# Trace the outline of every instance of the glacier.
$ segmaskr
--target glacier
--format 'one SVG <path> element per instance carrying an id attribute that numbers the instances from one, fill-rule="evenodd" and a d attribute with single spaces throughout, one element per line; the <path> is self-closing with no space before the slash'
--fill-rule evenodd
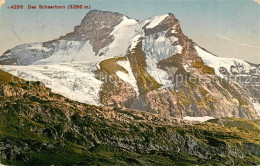
<path id="1" fill-rule="evenodd" d="M 20 78 L 32 81 L 39 81 L 45 83 L 46 87 L 50 88 L 52 92 L 60 94 L 73 100 L 94 105 L 100 105 L 99 98 L 99 93 L 102 83 L 100 80 L 96 79 L 94 73 L 90 72 L 89 68 L 87 63 L 80 63 L 82 64 L 74 63 L 68 64 L 43 65 L 16 66 L 3 66 L 3 70 L 4 70 Z"/>
<path id="2" fill-rule="evenodd" d="M 147 72 L 159 83 L 163 85 L 163 87 L 170 87 L 174 86 L 171 80 L 169 79 L 170 77 L 167 72 L 163 70 L 158 67 L 158 62 L 162 60 L 167 59 L 176 54 L 182 52 L 182 46 L 178 45 L 174 46 L 171 44 L 179 40 L 178 39 L 173 37 L 169 38 L 165 37 L 166 32 L 160 32 L 153 35 L 145 36 L 144 40 L 143 41 L 143 51 L 145 52 L 146 56 Z"/>

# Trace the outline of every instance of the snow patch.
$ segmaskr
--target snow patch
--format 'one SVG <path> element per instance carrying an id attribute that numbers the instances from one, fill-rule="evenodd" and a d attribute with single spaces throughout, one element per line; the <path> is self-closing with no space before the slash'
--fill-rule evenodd
<path id="1" fill-rule="evenodd" d="M 101 52 L 105 53 L 106 58 L 116 57 L 118 56 L 122 56 L 126 54 L 130 45 L 132 44 L 132 40 L 137 34 L 138 33 L 136 27 L 138 24 L 138 22 L 136 20 L 132 19 L 130 19 L 124 16 L 123 20 L 117 25 L 111 33 L 110 35 L 114 37 L 114 39 L 112 43 L 104 48 L 100 50 L 100 54 Z"/>
<path id="2" fill-rule="evenodd" d="M 118 61 L 117 64 L 126 69 L 128 73 L 128 74 L 125 73 L 121 71 L 117 71 L 116 74 L 119 78 L 126 82 L 130 84 L 134 87 L 134 89 L 136 92 L 137 96 L 139 96 L 139 90 L 137 84 L 137 82 L 132 71 L 132 70 L 129 60 L 125 60 L 127 61 Z"/>
<path id="3" fill-rule="evenodd" d="M 170 81 L 169 76 L 167 72 L 159 68 L 158 69 L 157 63 L 158 65 L 158 60 L 154 57 L 152 56 L 148 53 L 146 57 L 147 68 L 146 69 L 149 74 L 150 75 L 160 84 L 164 85 L 165 87 L 169 87 L 173 86 L 172 82 Z"/>
<path id="4" fill-rule="evenodd" d="M 171 39 L 172 44 L 178 41 L 178 38 L 174 36 L 173 36 L 169 39 Z"/>
<path id="5" fill-rule="evenodd" d="M 54 53 L 49 57 L 45 59 L 42 59 L 34 63 L 35 65 L 54 64 L 66 63 L 77 62 L 91 61 L 92 60 L 99 59 L 100 57 L 95 56 L 92 45 L 88 42 L 90 41 L 76 41 L 60 40 L 56 45 Z"/>
<path id="6" fill-rule="evenodd" d="M 185 70 L 185 71 L 190 72 L 190 69 L 191 67 L 189 63 L 185 64 L 183 66 Z"/>
<path id="7" fill-rule="evenodd" d="M 165 15 L 157 16 L 150 18 L 150 22 L 149 25 L 146 26 L 146 29 L 151 29 L 159 25 L 165 18 L 169 16 L 169 14 L 163 14 Z"/>
<path id="8" fill-rule="evenodd" d="M 177 33 L 176 30 L 175 31 L 174 29 L 170 32 L 174 34 Z"/>
<path id="9" fill-rule="evenodd" d="M 256 112 L 260 118 L 260 103 L 256 102 L 254 103 L 252 103 L 254 107 L 254 108 L 256 111 Z"/>
<path id="10" fill-rule="evenodd" d="M 213 117 L 206 116 L 202 117 L 193 117 L 187 116 L 182 119 L 184 120 L 191 121 L 204 122 L 212 119 L 216 119 Z"/>
<path id="11" fill-rule="evenodd" d="M 32 43 L 34 44 L 30 44 L 29 47 L 28 45 L 29 49 L 40 50 L 46 51 L 46 52 L 50 50 L 50 49 L 43 46 L 43 43 Z"/>

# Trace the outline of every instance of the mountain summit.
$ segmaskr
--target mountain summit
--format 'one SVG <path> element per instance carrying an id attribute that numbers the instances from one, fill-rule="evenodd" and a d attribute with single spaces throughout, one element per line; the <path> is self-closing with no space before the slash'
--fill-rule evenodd
<path id="1" fill-rule="evenodd" d="M 143 21 L 138 21 L 117 13 L 93 10 L 87 14 L 80 25 L 75 27 L 73 32 L 54 40 L 46 42 L 21 45 L 5 52 L 0 58 L 0 64 L 6 65 L 2 69 L 26 80 L 36 80 L 44 83 L 55 92 L 77 101 L 95 105 L 100 105 L 112 108 L 131 108 L 174 117 L 197 116 L 230 117 L 243 117 L 251 119 L 259 119 L 259 90 L 259 65 L 250 64 L 238 59 L 217 57 L 199 46 L 182 33 L 179 22 L 173 14 L 166 14 L 149 18 Z"/>

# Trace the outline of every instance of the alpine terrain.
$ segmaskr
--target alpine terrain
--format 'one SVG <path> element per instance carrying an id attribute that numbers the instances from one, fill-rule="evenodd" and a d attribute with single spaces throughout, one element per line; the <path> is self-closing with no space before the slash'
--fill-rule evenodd
<path id="1" fill-rule="evenodd" d="M 51 92 L 51 89 L 47 88 L 41 83 L 22 80 L 3 71 L 0 71 L 0 163 L 8 165 L 195 165 L 255 165 L 260 164 L 260 121 L 243 119 L 227 118 L 214 119 L 203 123 L 180 119 L 146 112 L 142 112 L 130 109 L 111 109 L 80 103 Z"/>
<path id="2" fill-rule="evenodd" d="M 258 119 L 260 110 L 259 65 L 254 65 L 238 59 L 217 57 L 199 46 L 182 33 L 179 22 L 172 14 L 168 14 L 153 17 L 143 21 L 136 21 L 121 14 L 94 10 L 87 14 L 80 25 L 75 27 L 73 32 L 54 40 L 46 42 L 21 45 L 5 52 L 0 58 L 0 64 L 5 65 L 2 69 L 26 80 L 41 81 L 54 92 L 79 102 L 112 108 L 129 108 L 176 117 L 197 116 L 230 117 L 240 117 L 252 119 Z"/>
<path id="3" fill-rule="evenodd" d="M 121 14 L 112 12 L 93 10 L 86 14 L 80 25 L 76 26 L 72 32 L 53 40 L 45 42 L 20 45 L 5 52 L 0 58 L 1 69 L 0 74 L 0 163 L 16 165 L 155 165 L 256 165 L 260 163 L 260 65 L 249 63 L 239 59 L 218 57 L 195 43 L 183 34 L 179 22 L 173 14 L 166 14 L 139 21 L 130 18 Z"/>

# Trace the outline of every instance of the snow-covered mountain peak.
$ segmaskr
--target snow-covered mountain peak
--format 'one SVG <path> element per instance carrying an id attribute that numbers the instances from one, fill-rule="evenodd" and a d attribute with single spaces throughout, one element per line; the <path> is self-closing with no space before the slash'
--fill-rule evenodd
<path id="1" fill-rule="evenodd" d="M 167 35 L 174 42 L 178 41 L 177 36 L 169 36 L 174 30 L 175 34 L 178 30 L 173 28 L 178 21 L 168 21 L 173 15 L 171 14 L 166 14 L 149 18 L 143 21 L 139 22 L 137 20 L 131 19 L 121 14 L 104 11 L 95 10 L 90 12 L 85 16 L 80 25 L 75 27 L 74 31 L 63 36 L 56 40 L 40 43 L 27 44 L 15 47 L 15 48 L 7 51 L 0 59 L 0 63 L 11 65 L 22 65 L 41 64 L 47 60 L 48 60 L 50 64 L 59 63 L 56 58 L 55 62 L 50 62 L 48 58 L 55 59 L 56 56 L 60 57 L 60 63 L 69 62 L 74 62 L 78 60 L 84 60 L 84 58 L 89 59 L 88 53 L 92 55 L 93 51 L 97 57 L 101 56 L 108 58 L 125 55 L 127 52 L 132 50 L 135 46 L 140 37 L 144 37 L 165 31 L 165 32 L 172 28 Z M 160 36 L 160 40 L 167 36 Z"/>
<path id="2" fill-rule="evenodd" d="M 150 29 L 154 28 L 160 24 L 165 18 L 169 16 L 169 14 L 165 14 L 163 15 L 152 17 L 151 18 L 146 20 L 146 22 L 149 22 L 147 26 L 146 25 L 146 29 Z"/>
<path id="3" fill-rule="evenodd" d="M 123 20 L 124 15 L 115 12 L 103 11 L 97 10 L 93 10 L 86 14 L 86 15 L 83 19 L 80 25 L 78 26 L 82 27 L 95 25 L 97 29 L 99 26 L 99 28 L 107 26 L 108 27 L 113 27 L 117 25 L 117 24 Z"/>
<path id="4" fill-rule="evenodd" d="M 219 81 L 219 79 L 225 78 L 229 75 L 235 76 L 238 68 L 244 67 L 245 71 L 243 76 L 247 73 L 256 80 L 260 80 L 259 71 L 255 66 L 241 60 L 217 57 L 202 49 L 186 36 L 182 32 L 179 21 L 171 14 L 166 14 L 149 18 L 140 22 L 118 13 L 99 11 L 95 10 L 87 14 L 80 25 L 75 27 L 74 31 L 63 36 L 56 40 L 41 43 L 25 44 L 7 51 L 0 59 L 0 64 L 7 65 L 2 69 L 26 80 L 37 80 L 44 83 L 55 92 L 78 101 L 96 105 L 102 105 L 112 107 L 127 107 L 175 116 L 235 116 L 256 118 L 252 103 L 247 99 L 256 98 L 260 104 L 259 89 L 255 86 L 251 86 L 252 81 L 246 85 L 250 88 L 231 84 Z M 190 82 L 186 79 L 194 74 L 198 78 L 208 78 L 217 77 L 217 83 L 209 83 L 203 80 L 199 82 Z M 176 82 L 180 74 L 184 80 Z M 112 77 L 115 81 L 108 80 Z M 242 109 L 246 113 L 241 113 Z"/>

